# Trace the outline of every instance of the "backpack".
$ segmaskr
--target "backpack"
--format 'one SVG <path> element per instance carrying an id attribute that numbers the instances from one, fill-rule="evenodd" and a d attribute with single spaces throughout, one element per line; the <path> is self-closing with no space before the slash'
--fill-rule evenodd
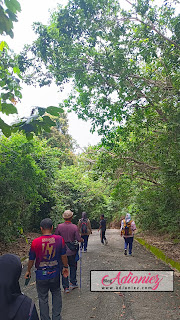
<path id="1" fill-rule="evenodd" d="M 124 221 L 124 225 L 122 230 L 122 234 L 125 236 L 129 236 L 132 235 L 132 230 L 131 226 L 132 220 L 130 220 L 127 224 L 125 220 L 122 221 Z"/>
<path id="2" fill-rule="evenodd" d="M 87 234 L 87 220 L 82 220 L 81 218 L 81 227 L 80 231 L 81 229 L 81 234 Z"/>

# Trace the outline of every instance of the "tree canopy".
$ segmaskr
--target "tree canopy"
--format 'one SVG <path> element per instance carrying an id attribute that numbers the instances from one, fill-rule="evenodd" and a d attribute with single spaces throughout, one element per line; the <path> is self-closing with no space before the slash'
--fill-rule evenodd
<path id="1" fill-rule="evenodd" d="M 53 77 L 59 86 L 65 86 L 66 82 L 71 80 L 73 84 L 72 94 L 62 105 L 75 112 L 84 120 L 90 119 L 92 124 L 92 130 L 97 129 L 104 139 L 96 163 L 100 172 L 113 178 L 117 182 L 115 195 L 119 195 L 118 188 L 131 204 L 134 200 L 134 210 L 141 212 L 140 220 L 147 224 L 146 213 L 155 210 L 150 219 L 149 226 L 153 224 L 154 216 L 158 216 L 159 225 L 163 225 L 163 219 L 169 224 L 173 211 L 178 222 L 179 190 L 179 126 L 180 110 L 179 103 L 180 71 L 179 66 L 180 44 L 179 31 L 180 17 L 176 10 L 176 1 L 163 1 L 157 4 L 153 1 L 146 0 L 126 1 L 128 9 L 121 8 L 120 3 L 115 0 L 70 0 L 65 8 L 60 6 L 52 15 L 50 25 L 34 24 L 34 29 L 38 36 L 37 40 L 19 56 L 19 65 L 23 72 L 27 73 L 26 63 L 33 66 L 36 77 L 41 85 L 51 82 Z M 43 64 L 47 67 L 47 72 L 41 72 Z M 128 190 L 133 190 L 128 195 Z"/>
<path id="2" fill-rule="evenodd" d="M 6 136 L 10 136 L 12 132 L 21 129 L 26 132 L 27 139 L 31 139 L 34 131 L 40 137 L 28 142 L 25 137 L 16 133 L 10 138 L 1 137 L 3 144 L 0 151 L 1 161 L 0 167 L 1 173 L 6 168 L 7 179 L 3 181 L 2 194 L 7 200 L 13 190 L 10 207 L 3 206 L 3 220 L 9 226 L 17 221 L 18 227 L 30 226 L 30 219 L 36 227 L 44 214 L 52 217 L 55 223 L 60 222 L 60 214 L 65 209 L 70 208 L 74 211 L 76 223 L 82 211 L 87 211 L 91 220 L 97 220 L 100 214 L 104 213 L 109 221 L 121 218 L 127 211 L 134 215 L 140 228 L 173 233 L 179 233 L 180 183 L 180 160 L 179 153 L 180 139 L 179 70 L 180 40 L 179 31 L 180 17 L 176 9 L 176 1 L 162 1 L 158 4 L 150 0 L 126 0 L 127 8 L 121 8 L 119 1 L 113 0 L 70 0 L 66 6 L 60 6 L 52 13 L 49 25 L 38 23 L 33 24 L 38 39 L 30 46 L 25 46 L 23 52 L 13 60 L 8 54 L 6 43 L 1 43 L 1 65 L 2 83 L 1 108 L 6 114 L 17 111 L 14 103 L 20 94 L 19 78 L 30 84 L 48 85 L 54 80 L 61 89 L 71 80 L 73 90 L 68 98 L 57 109 L 51 105 L 48 109 L 37 107 L 29 120 L 24 120 L 10 128 L 0 120 L 0 127 Z M 73 142 L 67 131 L 67 121 L 63 108 L 75 111 L 80 118 L 92 121 L 92 130 L 97 130 L 102 137 L 102 143 L 96 146 L 87 148 L 80 156 L 73 155 Z M 15 151 L 18 155 L 14 161 L 12 151 L 8 153 L 8 148 Z M 15 209 L 15 221 L 9 208 Z M 18 187 L 20 176 L 25 177 Z M 31 171 L 26 175 L 27 164 Z M 50 129 L 54 122 L 57 126 Z M 25 186 L 21 195 L 20 189 Z M 26 207 L 26 213 L 21 209 Z M 3 190 L 8 190 L 7 195 Z"/>

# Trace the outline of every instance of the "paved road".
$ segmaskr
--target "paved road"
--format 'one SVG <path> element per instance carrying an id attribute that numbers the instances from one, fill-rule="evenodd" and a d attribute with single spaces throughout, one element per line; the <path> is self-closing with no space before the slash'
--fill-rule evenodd
<path id="1" fill-rule="evenodd" d="M 82 260 L 82 289 L 75 289 L 69 294 L 62 293 L 63 302 L 62 315 L 62 320 L 87 320 L 91 319 L 106 320 L 110 319 L 115 320 L 163 320 L 167 319 L 176 320 L 180 320 L 180 277 L 175 274 L 174 281 L 174 292 L 128 292 L 124 293 L 106 292 L 90 292 L 90 270 L 166 270 L 171 270 L 168 266 L 156 258 L 136 241 L 134 242 L 133 251 L 133 257 L 123 255 L 123 239 L 120 237 L 119 230 L 111 229 L 106 232 L 109 244 L 106 246 L 101 245 L 98 232 L 94 231 L 89 240 L 88 253 L 83 253 Z M 24 283 L 23 274 L 26 272 L 24 267 L 21 279 L 21 283 L 22 291 L 34 299 L 38 308 L 37 294 L 35 286 L 35 277 L 33 276 L 28 287 L 24 287 Z M 78 280 L 79 278 L 79 267 L 78 269 Z"/>

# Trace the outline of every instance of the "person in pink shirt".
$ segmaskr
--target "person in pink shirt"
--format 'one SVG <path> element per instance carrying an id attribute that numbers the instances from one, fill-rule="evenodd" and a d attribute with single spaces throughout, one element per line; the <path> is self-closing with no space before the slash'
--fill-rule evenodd
<path id="1" fill-rule="evenodd" d="M 75 259 L 77 250 L 70 250 L 67 243 L 72 242 L 76 240 L 79 242 L 83 242 L 83 240 L 80 235 L 78 229 L 78 227 L 74 224 L 72 224 L 73 213 L 71 210 L 67 210 L 63 213 L 63 217 L 65 221 L 65 222 L 58 225 L 55 231 L 55 234 L 58 235 L 62 236 L 65 242 L 66 246 L 66 254 L 68 259 L 68 263 L 70 270 L 70 284 L 68 277 L 65 278 L 62 274 L 62 283 L 64 290 L 65 293 L 69 293 L 69 289 L 73 289 L 78 288 L 78 286 L 76 278 L 76 261 Z"/>
<path id="2" fill-rule="evenodd" d="M 136 231 L 136 226 L 134 221 L 132 220 L 131 219 L 131 215 L 128 213 L 127 212 L 125 219 L 122 220 L 121 225 L 121 236 L 125 237 L 124 238 L 124 254 L 127 255 L 127 249 L 129 246 L 129 255 L 132 255 L 132 249 L 134 234 L 135 229 Z"/>

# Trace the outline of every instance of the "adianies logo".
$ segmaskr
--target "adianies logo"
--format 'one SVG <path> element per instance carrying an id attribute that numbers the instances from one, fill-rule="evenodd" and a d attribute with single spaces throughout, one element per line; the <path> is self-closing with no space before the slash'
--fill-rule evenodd
<path id="1" fill-rule="evenodd" d="M 159 291 L 173 291 L 173 271 L 162 271 L 156 270 L 151 271 L 137 270 L 107 271 L 101 270 L 103 271 L 97 271 L 93 270 L 95 271 L 91 271 L 91 291 L 113 291 L 111 292 L 118 291 L 150 291 L 154 292 Z"/>

